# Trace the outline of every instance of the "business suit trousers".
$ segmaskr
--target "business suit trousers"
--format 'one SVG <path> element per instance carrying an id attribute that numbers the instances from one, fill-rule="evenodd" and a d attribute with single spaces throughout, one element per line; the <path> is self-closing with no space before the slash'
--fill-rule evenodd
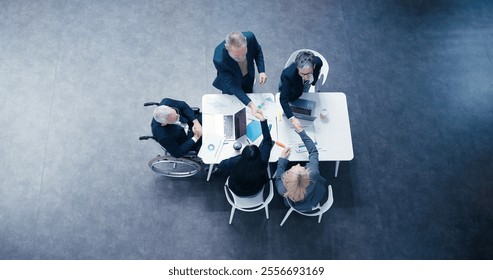
<path id="1" fill-rule="evenodd" d="M 242 79 L 242 86 L 241 84 L 242 90 L 246 93 L 253 93 L 253 91 L 254 77 L 247 74 Z"/>

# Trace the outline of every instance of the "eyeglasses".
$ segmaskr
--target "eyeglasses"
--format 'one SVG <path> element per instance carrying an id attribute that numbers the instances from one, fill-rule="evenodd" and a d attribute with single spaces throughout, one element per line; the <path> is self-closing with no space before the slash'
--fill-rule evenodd
<path id="1" fill-rule="evenodd" d="M 308 78 L 313 74 L 313 70 L 309 72 L 305 73 L 304 73 L 299 70 L 298 72 L 300 76 L 304 78 Z"/>

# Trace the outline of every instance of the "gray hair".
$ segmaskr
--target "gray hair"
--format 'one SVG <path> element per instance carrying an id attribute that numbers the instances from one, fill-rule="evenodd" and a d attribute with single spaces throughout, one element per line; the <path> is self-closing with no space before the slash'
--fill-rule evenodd
<path id="1" fill-rule="evenodd" d="M 314 55 L 312 52 L 308 51 L 300 51 L 296 57 L 295 62 L 297 66 L 298 69 L 302 69 L 307 68 L 309 67 L 314 68 Z"/>
<path id="2" fill-rule="evenodd" d="M 237 31 L 236 32 L 232 32 L 227 35 L 225 41 L 226 48 L 228 48 L 231 46 L 238 48 L 246 46 L 247 43 L 246 38 L 241 32 Z"/>
<path id="3" fill-rule="evenodd" d="M 159 106 L 154 110 L 153 115 L 154 120 L 160 123 L 165 125 L 169 123 L 168 122 L 167 119 L 170 114 L 175 111 L 174 109 L 170 107 L 165 105 L 160 105 L 162 106 Z"/>

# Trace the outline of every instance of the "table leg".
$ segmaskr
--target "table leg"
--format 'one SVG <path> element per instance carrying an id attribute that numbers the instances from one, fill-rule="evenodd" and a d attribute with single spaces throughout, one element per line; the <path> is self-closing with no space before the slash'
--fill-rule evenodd
<path id="1" fill-rule="evenodd" d="M 335 172 L 335 177 L 337 177 L 338 173 L 339 165 L 340 161 L 336 161 Z"/>
<path id="2" fill-rule="evenodd" d="M 207 178 L 207 181 L 209 181 L 211 175 L 214 167 L 214 164 L 210 164 L 209 167 Z"/>

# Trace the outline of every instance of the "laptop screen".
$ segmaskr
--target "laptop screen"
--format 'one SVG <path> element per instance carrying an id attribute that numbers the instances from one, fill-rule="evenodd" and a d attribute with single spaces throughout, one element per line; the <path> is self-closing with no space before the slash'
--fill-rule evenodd
<path id="1" fill-rule="evenodd" d="M 290 107 L 294 110 L 292 111 L 299 111 L 298 113 L 309 115 L 311 115 L 312 111 L 314 110 L 316 106 L 316 102 L 314 101 L 309 100 L 305 99 L 298 99 L 290 103 Z"/>
<path id="2" fill-rule="evenodd" d="M 299 99 L 292 102 L 290 102 L 290 107 L 292 111 L 294 116 L 301 119 L 312 121 L 316 119 L 314 115 L 315 108 L 316 106 L 316 102 L 311 100 L 303 99 Z"/>
<path id="3" fill-rule="evenodd" d="M 234 115 L 235 128 L 235 138 L 237 139 L 241 137 L 246 134 L 246 108 L 243 108 L 243 109 L 239 111 Z"/>

